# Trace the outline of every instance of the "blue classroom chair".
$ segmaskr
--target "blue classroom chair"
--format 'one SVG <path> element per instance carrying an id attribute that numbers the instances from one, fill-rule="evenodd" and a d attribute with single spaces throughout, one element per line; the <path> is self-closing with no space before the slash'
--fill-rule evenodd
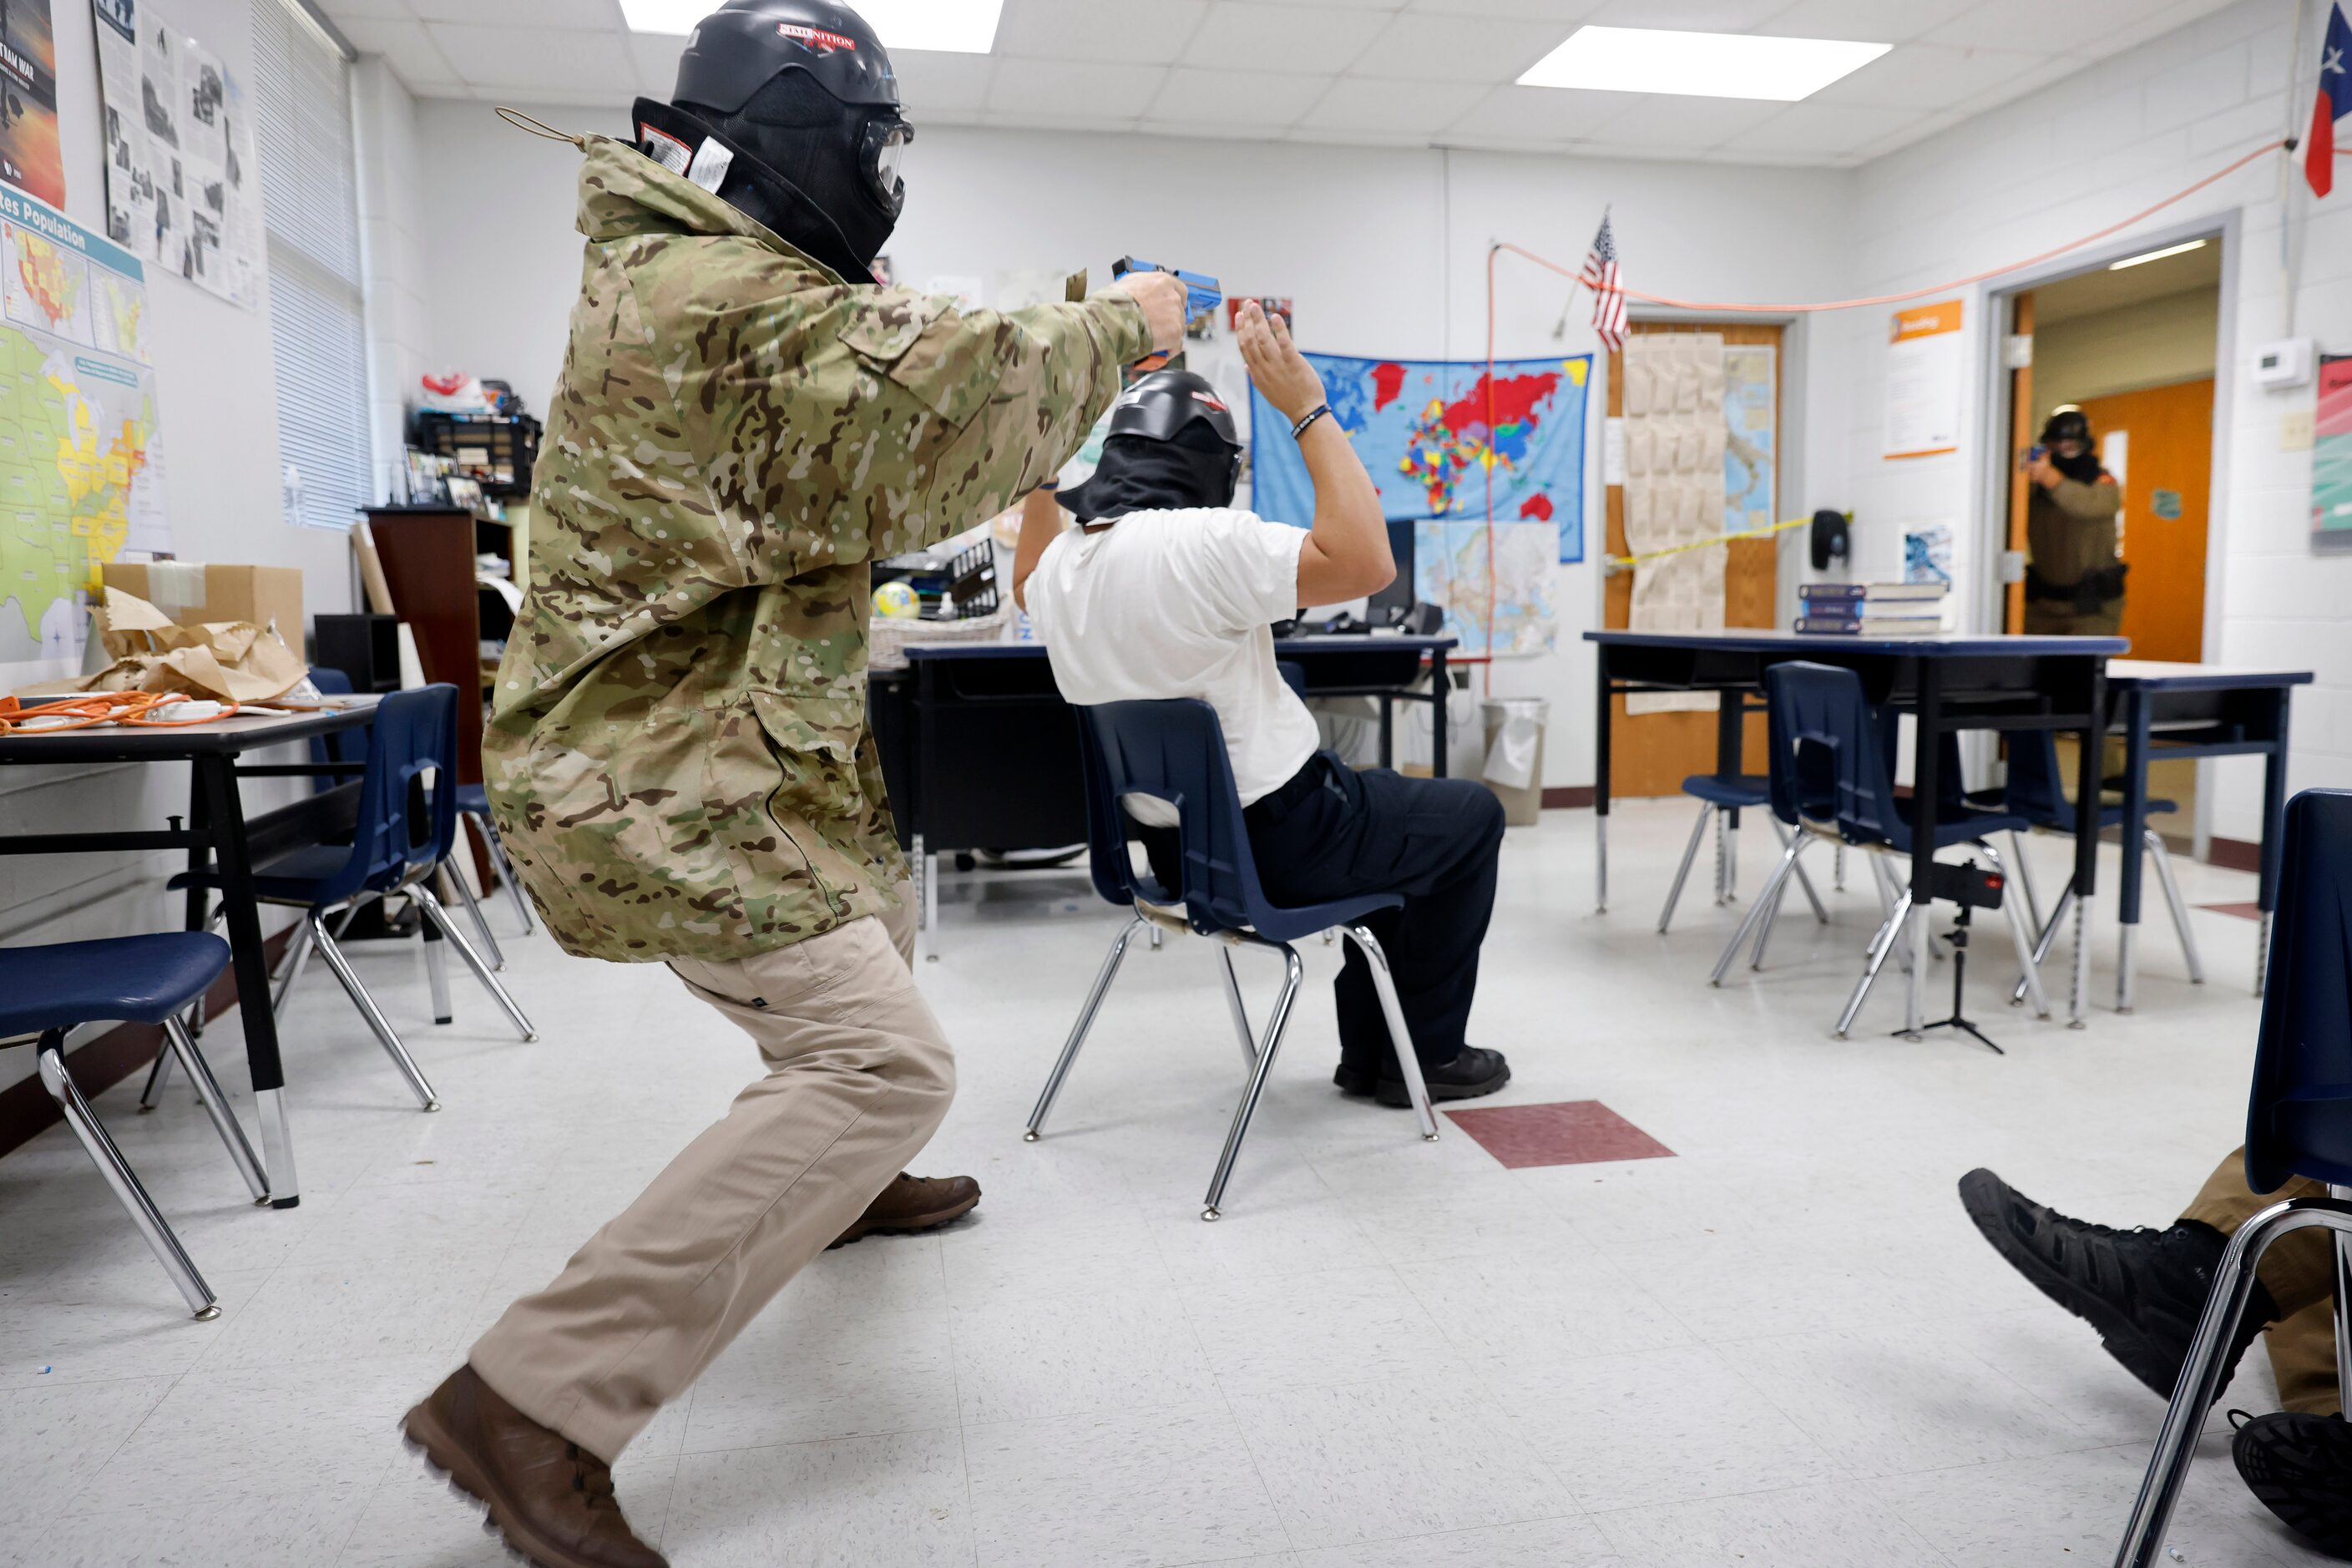
<path id="1" fill-rule="evenodd" d="M 1866 853 L 1887 908 L 1887 920 L 1869 946 L 1867 964 L 1838 1022 L 1836 1035 L 1847 1036 L 1886 959 L 1900 946 L 1914 899 L 1911 889 L 1895 889 L 1886 859 L 1909 858 L 1913 846 L 1908 803 L 1895 795 L 1887 763 L 1889 726 L 1867 701 L 1859 675 L 1851 670 L 1795 660 L 1766 670 L 1769 734 L 1768 763 L 1773 814 L 1794 833 L 1780 863 L 1717 962 L 1711 983 L 1719 985 L 1742 946 L 1754 939 L 1751 966 L 1760 968 L 1774 913 L 1803 852 L 1817 839 L 1843 844 Z M 2021 831 L 2029 823 L 2021 815 L 1979 809 L 1948 793 L 1938 807 L 1933 833 L 1936 849 L 1971 845 L 2000 872 L 2003 860 L 1987 841 L 1995 833 Z M 2034 1009 L 2043 1018 L 2050 1013 L 2032 957 L 2033 937 L 2018 900 L 2002 900 Z"/>
<path id="2" fill-rule="evenodd" d="M 1440 1133 L 1382 949 L 1362 917 L 1403 904 L 1397 895 L 1372 895 L 1313 906 L 1277 908 L 1266 899 L 1255 871 L 1244 816 L 1218 718 L 1207 702 L 1185 699 L 1111 703 L 1079 709 L 1092 879 L 1097 893 L 1132 916 L 1114 941 L 1029 1121 L 1024 1141 L 1036 1142 L 1133 937 L 1141 929 L 1188 931 L 1221 942 L 1228 1005 L 1250 1076 L 1207 1190 L 1202 1218 L 1218 1220 L 1231 1173 L 1284 1036 L 1304 971 L 1295 941 L 1339 927 L 1363 954 L 1375 984 L 1423 1139 L 1434 1142 Z M 1286 976 L 1261 1040 L 1253 1035 L 1230 957 L 1234 947 L 1256 947 L 1283 956 Z M 1181 887 L 1166 889 L 1150 871 L 1137 869 L 1129 845 L 1130 817 L 1146 826 L 1172 828 L 1177 837 Z"/>
<path id="3" fill-rule="evenodd" d="M 454 846 L 456 816 L 456 687 L 437 685 L 385 696 L 372 719 L 356 825 L 350 844 L 310 844 L 283 852 L 256 868 L 254 881 L 260 901 L 304 910 L 279 972 L 273 1006 L 281 1010 L 314 950 L 323 957 L 425 1110 L 436 1110 L 440 1102 L 421 1070 L 343 954 L 328 927 L 329 917 L 373 900 L 403 896 L 417 904 L 428 924 L 425 955 L 437 1022 L 451 1017 L 441 942 L 453 947 L 528 1042 L 537 1032 L 483 959 L 460 933 L 429 885 Z M 166 884 L 174 889 L 198 885 L 218 889 L 216 870 L 183 872 Z"/>
<path id="4" fill-rule="evenodd" d="M 2187 1479 L 2199 1432 L 2220 1391 L 2227 1352 L 2253 1288 L 2262 1256 L 2282 1235 L 2317 1225 L 2331 1231 L 2336 1259 L 2338 1365 L 2341 1391 L 2352 1396 L 2352 1324 L 2347 1324 L 2347 1269 L 2352 1257 L 2352 984 L 2347 978 L 2346 953 L 2352 949 L 2352 791 L 2308 791 L 2294 798 L 2285 813 L 2282 877 L 2250 1098 L 2244 1158 L 2250 1190 L 2270 1193 L 2295 1176 L 2328 1184 L 2330 1196 L 2284 1201 L 2252 1217 L 2234 1233 L 2225 1251 L 2116 1561 L 2118 1568 L 2154 1568 L 2163 1560 L 2164 1538 Z"/>
<path id="5" fill-rule="evenodd" d="M 0 1037 L 37 1036 L 38 1076 L 72 1131 L 199 1321 L 219 1317 L 218 1301 L 67 1069 L 64 1047 L 67 1032 L 88 1022 L 114 1021 L 159 1025 L 168 1051 L 178 1058 L 257 1205 L 270 1201 L 267 1177 L 202 1053 L 178 1016 L 222 973 L 231 955 L 226 942 L 206 932 L 179 932 L 0 950 Z"/>
<path id="6" fill-rule="evenodd" d="M 1701 802 L 1698 816 L 1670 889 L 1657 926 L 1658 933 L 1666 934 L 1696 857 L 1710 825 L 1717 826 L 1716 903 L 1727 902 L 1736 894 L 1737 828 L 1730 826 L 1733 811 L 1759 812 L 1772 826 L 1785 852 L 1790 842 L 1790 832 L 1770 810 L 1769 780 L 1760 775 L 1692 774 L 1682 783 L 1683 793 Z M 1820 923 L 1829 924 L 1829 916 L 1801 863 L 1794 873 Z"/>

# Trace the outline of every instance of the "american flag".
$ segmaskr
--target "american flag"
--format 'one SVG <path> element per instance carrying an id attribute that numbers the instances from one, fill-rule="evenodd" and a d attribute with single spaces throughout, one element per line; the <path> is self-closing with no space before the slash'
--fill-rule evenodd
<path id="1" fill-rule="evenodd" d="M 1627 304 L 1609 215 L 1605 215 L 1584 265 L 1579 282 L 1594 291 L 1595 304 L 1592 324 L 1603 345 L 1612 353 L 1622 349 L 1627 325 Z"/>

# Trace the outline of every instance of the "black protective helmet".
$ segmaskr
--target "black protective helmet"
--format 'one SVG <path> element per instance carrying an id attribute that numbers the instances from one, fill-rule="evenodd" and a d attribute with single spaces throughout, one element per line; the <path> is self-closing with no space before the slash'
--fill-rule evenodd
<path id="1" fill-rule="evenodd" d="M 2042 446 L 2051 447 L 2061 441 L 2070 440 L 2081 442 L 2087 452 L 2092 444 L 2092 429 L 2086 416 L 2077 405 L 2061 405 L 2052 412 L 2042 429 L 2040 439 Z"/>
<path id="2" fill-rule="evenodd" d="M 1195 422 L 1206 423 L 1223 444 L 1238 454 L 1242 448 L 1229 405 L 1205 378 L 1186 370 L 1164 369 L 1140 376 L 1113 405 L 1106 438 L 1131 435 L 1157 442 L 1172 442 L 1185 426 Z"/>
<path id="3" fill-rule="evenodd" d="M 795 72 L 841 107 L 847 117 L 858 174 L 873 196 L 894 220 L 903 208 L 905 191 L 898 166 L 915 131 L 902 117 L 898 79 L 879 35 L 852 7 L 824 0 L 728 0 L 696 26 L 683 51 L 672 102 L 700 113 L 749 142 L 756 154 L 772 153 L 752 126 L 765 120 L 763 89 Z M 803 134 L 809 127 L 796 113 L 778 122 Z M 771 155 L 767 161 L 781 164 L 789 161 Z"/>

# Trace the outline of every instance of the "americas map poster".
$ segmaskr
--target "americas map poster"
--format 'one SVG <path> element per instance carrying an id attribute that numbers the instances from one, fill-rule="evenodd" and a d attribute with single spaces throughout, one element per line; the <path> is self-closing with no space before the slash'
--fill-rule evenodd
<path id="1" fill-rule="evenodd" d="M 1491 397 L 1486 362 L 1414 362 L 1306 355 L 1322 376 L 1334 417 L 1368 466 L 1390 521 L 1486 520 L 1490 476 L 1496 523 L 1543 525 L 1562 563 L 1583 559 L 1583 457 L 1591 356 L 1498 363 L 1494 367 Z M 1313 516 L 1313 489 L 1288 424 L 1267 407 L 1262 418 L 1253 393 L 1253 508 L 1260 516 L 1304 526 Z"/>
<path id="2" fill-rule="evenodd" d="M 12 191 L 0 190 L 0 690 L 79 671 L 99 569 L 127 549 L 166 552 L 171 549 L 142 269 L 139 259 L 53 210 Z"/>

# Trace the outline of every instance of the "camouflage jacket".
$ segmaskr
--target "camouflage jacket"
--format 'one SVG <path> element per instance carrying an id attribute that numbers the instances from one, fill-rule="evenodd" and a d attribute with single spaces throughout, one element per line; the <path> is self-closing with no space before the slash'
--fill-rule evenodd
<path id="1" fill-rule="evenodd" d="M 584 138 L 579 226 L 587 238 L 583 283 L 536 471 L 530 588 L 501 667 L 483 751 L 488 795 L 521 879 L 567 951 L 623 962 L 688 956 L 722 962 L 781 947 L 892 906 L 904 868 L 866 717 L 871 561 L 930 545 L 999 513 L 1065 463 L 1118 390 L 1118 368 L 1150 350 L 1142 310 L 1123 294 L 998 314 L 908 290 L 849 285 L 736 209 L 620 142 Z"/>

